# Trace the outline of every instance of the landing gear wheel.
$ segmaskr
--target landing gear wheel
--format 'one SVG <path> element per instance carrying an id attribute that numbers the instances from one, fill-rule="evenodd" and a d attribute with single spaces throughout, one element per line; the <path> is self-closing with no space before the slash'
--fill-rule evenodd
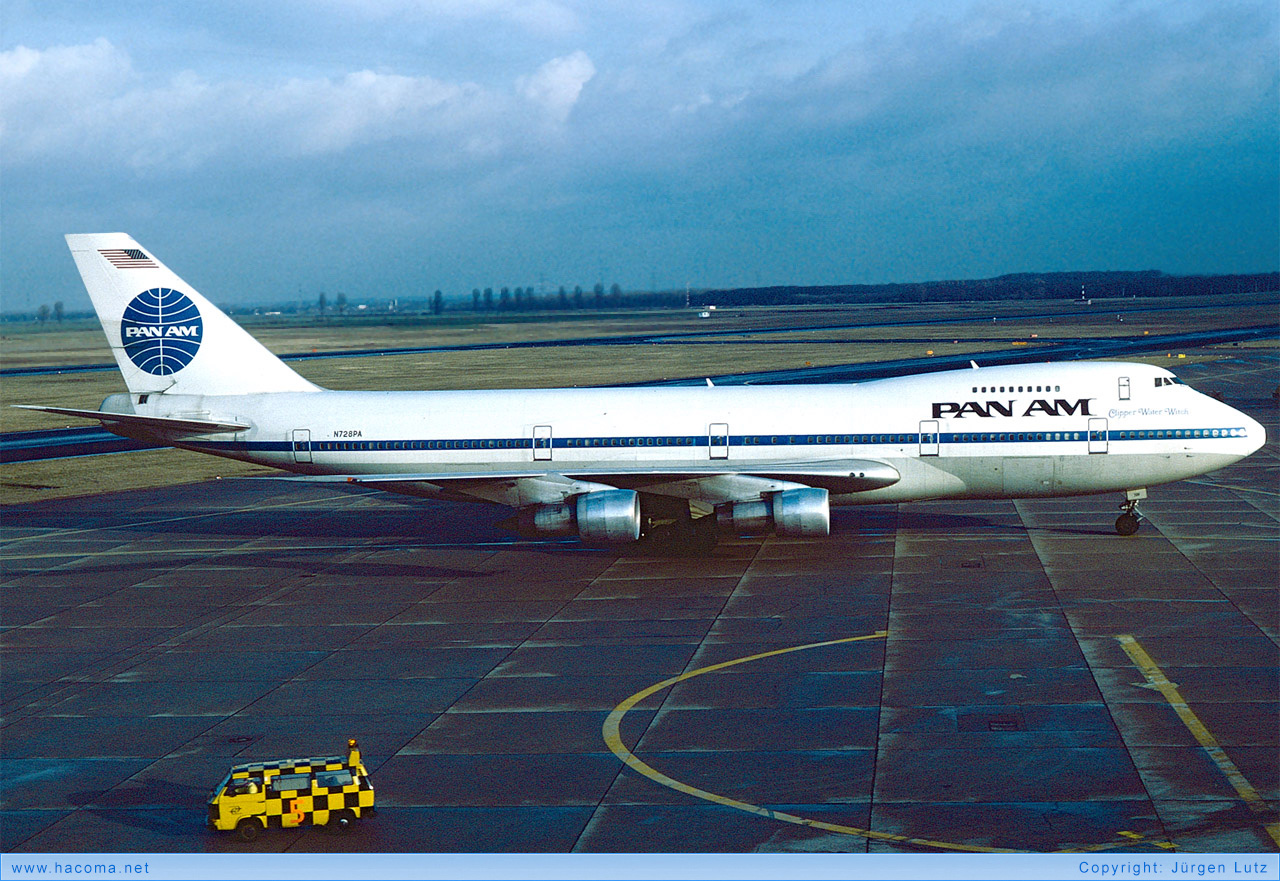
<path id="1" fill-rule="evenodd" d="M 240 820 L 236 827 L 236 833 L 241 840 L 247 842 L 251 842 L 258 839 L 262 831 L 262 824 L 255 819 L 251 818 L 245 818 Z"/>
<path id="2" fill-rule="evenodd" d="M 1139 531 L 1140 521 L 1137 508 L 1140 499 L 1147 497 L 1145 489 L 1128 491 L 1126 499 L 1120 506 L 1122 513 L 1116 520 L 1115 527 L 1118 534 L 1122 536 L 1130 536 L 1135 534 Z"/>
<path id="3" fill-rule="evenodd" d="M 1139 531 L 1140 521 L 1137 515 L 1131 512 L 1127 512 L 1120 515 L 1116 520 L 1115 527 L 1118 534 L 1122 536 L 1130 536 L 1135 534 Z"/>
<path id="4" fill-rule="evenodd" d="M 692 517 L 689 504 L 686 500 L 647 495 L 642 495 L 641 501 L 645 527 L 642 534 L 645 553 L 653 553 L 664 556 L 693 556 L 707 554 L 714 548 L 718 538 L 715 516 Z"/>
<path id="5" fill-rule="evenodd" d="M 347 810 L 341 810 L 332 814 L 328 822 L 327 827 L 334 835 L 343 835 L 349 833 L 354 828 L 355 822 L 355 818 L 351 811 Z"/>
<path id="6" fill-rule="evenodd" d="M 694 556 L 706 554 L 713 550 L 718 538 L 713 517 L 705 517 L 697 520 L 663 524 L 649 529 L 643 536 L 646 551 L 665 556 Z"/>

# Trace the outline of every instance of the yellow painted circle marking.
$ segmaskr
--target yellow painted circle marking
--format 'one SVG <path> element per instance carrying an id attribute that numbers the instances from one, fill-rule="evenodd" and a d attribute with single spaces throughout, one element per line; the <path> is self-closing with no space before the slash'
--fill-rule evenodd
<path id="1" fill-rule="evenodd" d="M 821 821 L 767 808 L 713 793 L 671 778 L 641 760 L 623 743 L 620 728 L 623 717 L 639 703 L 656 693 L 683 681 L 739 665 L 780 655 L 840 644 L 886 638 L 889 632 L 881 630 L 871 634 L 825 641 L 764 652 L 692 670 L 657 683 L 630 696 L 616 706 L 606 719 L 602 728 L 603 737 L 610 750 L 629 767 L 651 780 L 676 791 L 707 801 L 765 818 L 835 833 L 926 848 L 983 853 L 1015 853 L 1015 849 L 973 845 L 907 836 Z M 1115 843 L 1068 849 L 1062 852 L 1093 852 L 1135 844 L 1134 837 L 1125 837 Z M 1167 842 L 1147 842 L 1158 847 L 1167 846 Z M 1136 833 L 1121 833 L 1130 836 Z"/>

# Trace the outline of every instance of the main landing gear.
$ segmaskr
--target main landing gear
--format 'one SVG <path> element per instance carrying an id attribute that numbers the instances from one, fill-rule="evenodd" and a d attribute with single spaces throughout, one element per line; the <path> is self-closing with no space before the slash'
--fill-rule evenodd
<path id="1" fill-rule="evenodd" d="M 682 499 L 670 499 L 642 495 L 642 542 L 647 549 L 658 553 L 685 556 L 706 554 L 713 550 L 719 538 L 715 516 L 711 515 L 694 518 L 688 502 Z"/>
<path id="2" fill-rule="evenodd" d="M 1122 512 L 1115 522 L 1115 527 L 1118 534 L 1122 536 L 1130 536 L 1136 534 L 1140 527 L 1140 516 L 1137 509 L 1139 501 L 1145 498 L 1147 494 L 1145 489 L 1138 489 L 1126 491 L 1126 501 L 1121 504 Z"/>

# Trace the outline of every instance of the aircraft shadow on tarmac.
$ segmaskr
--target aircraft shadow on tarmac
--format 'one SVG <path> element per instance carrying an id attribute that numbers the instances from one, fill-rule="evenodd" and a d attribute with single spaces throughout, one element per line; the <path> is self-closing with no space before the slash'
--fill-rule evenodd
<path id="1" fill-rule="evenodd" d="M 504 544 L 521 541 L 519 534 L 504 525 L 510 519 L 506 509 L 476 504 L 422 501 L 380 496 L 377 508 L 273 510 L 268 513 L 255 509 L 203 515 L 180 507 L 151 509 L 141 516 L 136 511 L 99 509 L 86 512 L 28 509 L 22 519 L 24 528 L 38 530 L 110 530 L 137 535 L 154 536 L 199 534 L 213 539 L 264 538 L 299 541 L 298 552 L 328 542 L 355 550 L 362 541 L 382 550 L 402 542 L 406 547 Z M 900 530 L 932 534 L 971 533 L 1012 535 L 1031 531 L 1012 511 L 1002 515 L 972 514 L 952 511 L 900 510 L 893 504 L 832 510 L 831 540 L 891 535 Z M 680 552 L 680 545 L 665 549 L 660 542 L 642 542 L 634 546 L 591 548 L 572 539 L 539 539 L 530 541 L 552 553 L 612 552 L 628 557 Z M 1057 526 L 1048 531 L 1080 535 L 1109 536 L 1114 534 L 1105 518 L 1094 528 Z M 259 561 L 265 549 L 243 554 L 230 549 L 219 552 L 220 561 L 229 562 L 242 555 Z M 271 555 L 272 566 L 287 565 L 289 547 Z M 404 573 L 386 571 L 383 575 L 422 574 L 422 567 L 403 566 Z M 78 571 L 93 571 L 93 566 L 81 566 Z"/>
<path id="2" fill-rule="evenodd" d="M 169 780 L 148 780 L 145 785 L 121 787 L 105 793 L 100 790 L 91 790 L 69 793 L 68 802 L 94 806 L 82 808 L 85 813 L 98 819 L 107 828 L 126 827 L 142 831 L 159 839 L 175 841 L 189 840 L 195 830 L 204 831 L 202 811 L 191 806 L 203 805 L 208 796 L 207 789 Z"/>
<path id="3" fill-rule="evenodd" d="M 279 553 L 264 549 L 250 553 L 220 552 L 217 556 L 217 564 L 221 567 L 241 566 L 249 569 L 293 572 L 304 575 L 312 575 L 329 564 L 324 560 L 318 560 L 314 551 L 307 553 Z M 488 577 L 493 573 L 418 563 L 392 564 L 364 560 L 358 564 L 360 576 L 371 579 L 459 579 Z M 200 561 L 200 556 L 193 554 L 165 558 L 165 562 L 145 562 L 137 564 L 137 570 L 151 570 L 154 577 L 161 577 L 165 573 Z M 107 577 L 120 572 L 121 566 L 117 561 L 100 564 L 79 565 L 68 571 L 80 580 L 96 575 Z"/>

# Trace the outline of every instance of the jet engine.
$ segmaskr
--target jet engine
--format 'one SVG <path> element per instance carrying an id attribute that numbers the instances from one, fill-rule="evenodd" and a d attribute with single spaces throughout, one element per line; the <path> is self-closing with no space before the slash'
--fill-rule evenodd
<path id="1" fill-rule="evenodd" d="M 519 511 L 521 532 L 539 535 L 570 535 L 576 532 L 584 541 L 598 543 L 616 543 L 637 541 L 640 537 L 641 523 L 639 494 L 631 490 L 601 490 L 582 494 L 570 502 L 530 506 Z"/>
<path id="2" fill-rule="evenodd" d="M 634 542 L 640 538 L 641 522 L 639 494 L 632 490 L 609 490 L 587 493 L 578 497 L 576 501 L 576 514 L 579 533 L 583 540 L 601 542 Z"/>
<path id="3" fill-rule="evenodd" d="M 761 500 L 730 503 L 718 506 L 715 510 L 717 522 L 723 529 L 740 534 L 759 534 L 773 529 L 780 536 L 824 536 L 829 534 L 830 512 L 828 490 L 819 488 L 801 488 L 773 494 Z"/>

